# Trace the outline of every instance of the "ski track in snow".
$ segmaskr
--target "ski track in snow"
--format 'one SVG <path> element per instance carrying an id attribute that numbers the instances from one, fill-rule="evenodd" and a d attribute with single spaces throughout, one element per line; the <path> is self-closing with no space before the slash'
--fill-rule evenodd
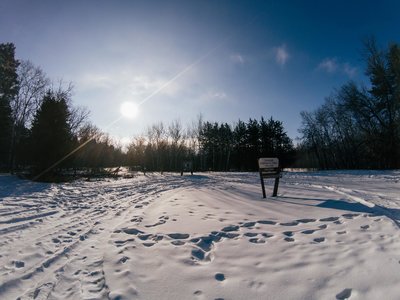
<path id="1" fill-rule="evenodd" d="M 263 200 L 257 196 L 260 192 L 258 173 L 220 173 L 186 176 L 150 174 L 132 179 L 106 180 L 91 182 L 80 181 L 64 184 L 42 184 L 18 180 L 10 176 L 0 176 L 0 216 L 0 299 L 119 299 L 128 298 L 157 299 L 154 287 L 169 290 L 170 281 L 178 275 L 168 273 L 168 268 L 185 266 L 193 271 L 187 274 L 188 278 L 197 274 L 192 267 L 214 270 L 210 280 L 219 284 L 244 283 L 243 293 L 263 300 L 269 282 L 259 274 L 291 270 L 287 278 L 278 280 L 297 285 L 297 280 L 290 274 L 295 270 L 303 270 L 309 264 L 326 264 L 334 269 L 333 255 L 337 255 L 346 261 L 340 270 L 335 271 L 339 277 L 354 268 L 345 260 L 350 258 L 363 266 L 369 262 L 358 256 L 350 244 L 362 245 L 366 243 L 384 254 L 389 249 L 400 250 L 394 242 L 396 232 L 379 232 L 380 228 L 391 228 L 385 216 L 398 224 L 399 218 L 400 199 L 396 191 L 400 177 L 400 172 L 349 172 L 338 173 L 286 173 L 281 181 L 278 197 Z M 300 201 L 329 203 L 358 202 L 366 207 L 358 212 L 335 210 L 335 214 L 300 217 L 296 217 L 297 211 L 290 205 L 305 205 Z M 338 287 L 318 281 L 310 282 L 314 295 L 300 289 L 304 299 L 318 299 L 318 290 L 328 290 L 332 298 L 345 299 L 363 292 L 362 288 L 343 286 Z M 222 290 L 216 287 L 206 291 L 207 283 L 192 291 L 193 284 L 181 289 L 183 294 L 200 299 L 218 298 Z M 229 277 L 235 277 L 230 268 L 247 270 L 260 269 L 256 275 L 230 281 Z M 250 256 L 243 266 L 237 252 L 230 250 L 237 246 Z M 268 248 L 275 249 L 269 266 L 262 258 Z M 285 297 L 273 282 L 271 289 L 273 297 Z M 240 299 L 240 294 L 226 292 L 225 299 Z M 280 260 L 281 253 L 286 253 L 289 265 Z M 227 273 L 216 271 L 214 266 L 225 266 Z M 146 273 L 147 268 L 160 269 L 157 274 Z M 342 247 L 343 253 L 339 255 L 331 248 Z M 164 299 L 174 299 L 177 295 L 171 292 Z M 272 206 L 275 210 L 271 217 L 262 217 L 271 211 Z M 320 256 L 312 257 L 310 253 L 321 250 Z M 327 194 L 327 202 L 318 198 Z M 293 247 L 303 252 L 296 255 Z M 226 261 L 221 261 L 221 256 L 227 256 Z M 260 252 L 256 247 L 266 247 Z"/>
<path id="2" fill-rule="evenodd" d="M 165 178 L 153 176 L 153 178 L 137 182 L 132 186 L 130 181 L 125 179 L 125 184 L 118 181 L 102 181 L 85 183 L 58 185 L 42 184 L 43 191 L 36 190 L 27 197 L 10 196 L 2 198 L 0 213 L 0 225 L 8 225 L 0 227 L 0 232 L 3 236 L 0 243 L 0 276 L 1 280 L 0 295 L 7 293 L 11 290 L 16 290 L 17 294 L 11 293 L 14 297 L 24 295 L 30 299 L 47 298 L 47 294 L 54 290 L 58 279 L 59 270 L 66 268 L 69 264 L 77 262 L 75 256 L 82 251 L 81 243 L 91 240 L 95 241 L 98 234 L 110 234 L 110 228 L 106 229 L 102 224 L 121 216 L 129 208 L 141 208 L 153 201 L 160 192 L 166 189 L 165 184 Z M 77 298 L 107 298 L 106 285 L 101 284 L 105 291 L 84 288 L 90 280 L 83 279 L 82 294 Z M 95 261 L 86 254 L 85 262 L 90 270 L 94 267 L 100 267 L 99 259 Z M 182 178 L 169 182 L 168 189 L 182 185 Z M 29 279 L 33 278 L 41 283 L 31 289 Z M 101 271 L 90 271 L 88 276 L 98 277 Z M 11 249 L 11 247 L 19 252 L 9 251 L 3 252 L 5 248 Z M 97 247 L 94 241 L 89 250 Z M 48 278 L 49 273 L 54 274 L 53 278 Z M 91 291 L 97 291 L 90 297 Z"/>

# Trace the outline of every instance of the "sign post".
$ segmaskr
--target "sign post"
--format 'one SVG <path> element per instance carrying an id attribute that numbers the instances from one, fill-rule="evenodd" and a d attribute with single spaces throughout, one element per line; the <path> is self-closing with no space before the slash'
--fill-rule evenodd
<path id="1" fill-rule="evenodd" d="M 264 178 L 275 178 L 273 193 L 272 197 L 276 197 L 278 192 L 279 180 L 281 176 L 279 165 L 279 159 L 277 158 L 259 158 L 258 163 L 259 167 L 259 171 L 261 183 L 262 188 L 263 198 L 266 198 L 265 186 L 264 182 Z"/>
<path id="2" fill-rule="evenodd" d="M 183 176 L 183 172 L 186 171 L 190 171 L 192 176 L 193 174 L 193 163 L 190 161 L 186 161 L 182 163 L 181 174 L 181 176 Z"/>

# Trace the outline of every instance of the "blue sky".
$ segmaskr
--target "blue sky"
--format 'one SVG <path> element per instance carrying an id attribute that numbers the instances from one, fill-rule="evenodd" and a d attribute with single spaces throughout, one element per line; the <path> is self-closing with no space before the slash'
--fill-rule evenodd
<path id="1" fill-rule="evenodd" d="M 374 35 L 380 45 L 385 48 L 389 42 L 400 42 L 398 15 L 400 5 L 395 1 L 157 1 L 42 1 L 0 0 L 0 42 L 12 42 L 16 44 L 18 58 L 30 60 L 41 68 L 54 80 L 71 81 L 75 86 L 73 99 L 75 104 L 85 106 L 90 110 L 92 122 L 117 138 L 130 137 L 143 133 L 149 125 L 161 121 L 167 123 L 178 118 L 184 126 L 202 114 L 205 120 L 233 123 L 240 119 L 270 117 L 282 121 L 290 137 L 295 138 L 301 122 L 300 111 L 310 111 L 320 106 L 333 90 L 350 80 L 365 83 L 362 39 Z M 120 117 L 120 104 L 126 101 L 142 103 L 138 116 L 132 120 L 122 119 L 112 126 L 107 126 Z"/>

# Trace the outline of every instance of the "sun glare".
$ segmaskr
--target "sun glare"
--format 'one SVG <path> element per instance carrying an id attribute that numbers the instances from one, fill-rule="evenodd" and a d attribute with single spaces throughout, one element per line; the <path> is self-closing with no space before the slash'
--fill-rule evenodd
<path id="1" fill-rule="evenodd" d="M 120 111 L 121 113 L 124 117 L 132 119 L 136 117 L 139 111 L 138 105 L 132 102 L 123 102 L 120 107 Z"/>

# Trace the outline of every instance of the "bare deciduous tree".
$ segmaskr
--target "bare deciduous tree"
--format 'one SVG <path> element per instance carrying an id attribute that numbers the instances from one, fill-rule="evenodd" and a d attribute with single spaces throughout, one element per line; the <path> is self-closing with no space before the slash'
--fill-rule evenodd
<path id="1" fill-rule="evenodd" d="M 20 89 L 17 97 L 15 97 L 11 103 L 14 124 L 20 126 L 29 127 L 34 115 L 40 106 L 46 93 L 50 86 L 50 81 L 47 76 L 41 68 L 36 66 L 28 60 L 21 61 L 17 71 Z"/>

